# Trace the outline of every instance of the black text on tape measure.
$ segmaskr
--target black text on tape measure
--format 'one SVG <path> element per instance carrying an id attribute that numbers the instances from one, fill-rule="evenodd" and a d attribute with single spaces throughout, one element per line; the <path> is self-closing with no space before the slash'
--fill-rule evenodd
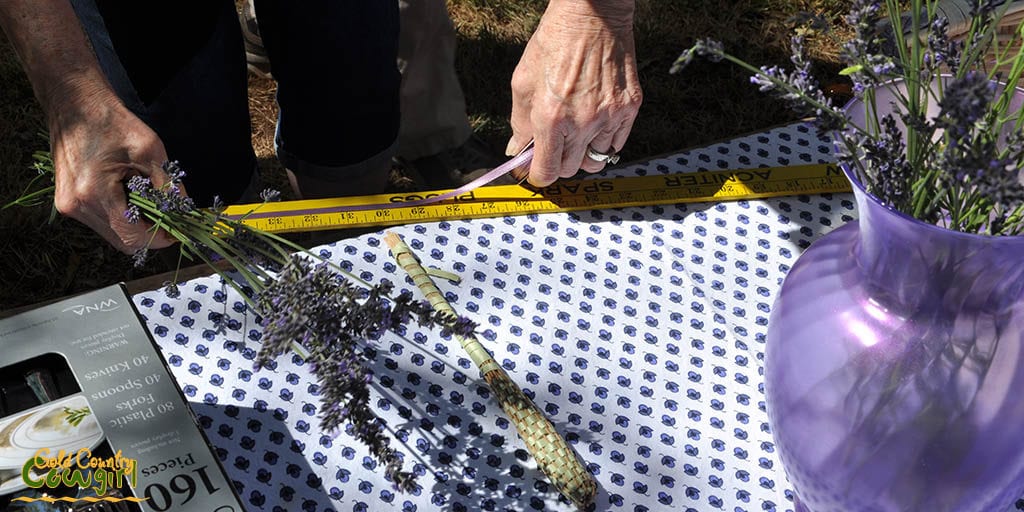
<path id="1" fill-rule="evenodd" d="M 249 225 L 269 232 L 286 232 L 385 226 L 411 223 L 543 213 L 681 203 L 730 201 L 792 195 L 849 192 L 851 186 L 840 169 L 832 163 L 795 166 L 606 178 L 593 177 L 579 180 L 563 180 L 543 189 L 514 185 L 481 187 L 446 201 L 427 205 L 403 206 L 404 203 L 439 195 L 445 191 L 393 194 L 233 206 L 224 211 L 225 215 L 241 218 Z"/>

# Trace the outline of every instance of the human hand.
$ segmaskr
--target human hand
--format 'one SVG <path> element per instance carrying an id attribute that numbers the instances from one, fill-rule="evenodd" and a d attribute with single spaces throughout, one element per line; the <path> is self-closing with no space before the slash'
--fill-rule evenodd
<path id="1" fill-rule="evenodd" d="M 118 250 L 129 254 L 141 248 L 157 248 L 169 246 L 175 241 L 167 233 L 144 222 L 130 223 L 125 216 L 127 204 L 124 182 L 130 176 L 140 174 L 149 177 L 156 188 L 169 181 L 159 164 L 167 160 L 166 151 L 158 136 L 142 121 L 124 107 L 118 98 L 108 90 L 78 91 L 67 101 L 53 107 L 48 115 L 55 176 L 54 204 L 58 211 L 87 225 Z"/>
<path id="2" fill-rule="evenodd" d="M 606 164 L 586 156 L 588 146 L 599 153 L 611 154 L 621 150 L 627 140 L 642 100 L 642 94 L 637 73 L 632 26 L 633 0 L 551 0 L 513 75 L 512 81 L 513 103 L 511 122 L 513 133 L 506 152 L 512 156 L 534 139 L 534 154 L 527 179 L 535 186 L 546 186 L 560 177 L 571 177 L 580 169 L 590 172 L 599 172 Z"/>

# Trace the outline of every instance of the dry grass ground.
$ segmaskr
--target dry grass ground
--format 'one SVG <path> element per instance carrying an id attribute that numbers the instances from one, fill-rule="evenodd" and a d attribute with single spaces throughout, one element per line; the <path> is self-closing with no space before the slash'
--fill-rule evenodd
<path id="1" fill-rule="evenodd" d="M 800 11 L 812 11 L 835 19 L 848 5 L 841 0 L 738 0 L 715 2 L 692 0 L 637 0 L 636 32 L 639 66 L 646 98 L 628 146 L 621 151 L 625 160 L 636 160 L 714 141 L 787 121 L 794 117 L 783 106 L 768 100 L 749 84 L 746 74 L 726 64 L 695 63 L 680 77 L 666 73 L 674 58 L 698 36 L 720 38 L 729 50 L 753 63 L 780 64 L 787 62 L 788 34 L 787 18 Z M 133 269 L 128 258 L 108 248 L 100 239 L 78 223 L 63 218 L 49 225 L 47 208 L 0 210 L 0 311 L 169 270 L 169 265 L 158 261 L 143 269 Z M 457 66 L 467 96 L 468 112 L 476 130 L 496 147 L 503 148 L 510 133 L 507 120 L 511 105 L 508 80 L 522 50 L 546 5 L 546 0 L 449 0 L 450 11 L 459 31 Z M 34 174 L 30 167 L 33 151 L 45 149 L 43 117 L 7 41 L 0 36 L 0 203 L 16 198 Z M 275 116 L 272 81 L 252 78 L 250 89 L 254 145 L 269 176 L 280 183 L 280 170 L 273 160 L 271 141 Z M 834 76 L 835 46 L 817 44 L 815 56 L 823 71 L 819 76 Z"/>

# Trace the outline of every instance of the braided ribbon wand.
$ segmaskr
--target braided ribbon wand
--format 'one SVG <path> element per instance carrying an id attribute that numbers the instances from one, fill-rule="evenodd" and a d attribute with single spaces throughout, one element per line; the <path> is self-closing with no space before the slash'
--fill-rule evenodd
<path id="1" fill-rule="evenodd" d="M 560 492 L 582 510 L 593 502 L 597 488 L 596 483 L 575 452 L 550 422 L 491 356 L 485 347 L 474 336 L 466 337 L 454 335 L 479 369 L 504 411 L 515 425 L 528 450 L 536 459 L 539 467 Z M 388 232 L 384 238 L 398 263 L 409 275 L 436 311 L 456 314 L 412 251 L 396 233 Z"/>

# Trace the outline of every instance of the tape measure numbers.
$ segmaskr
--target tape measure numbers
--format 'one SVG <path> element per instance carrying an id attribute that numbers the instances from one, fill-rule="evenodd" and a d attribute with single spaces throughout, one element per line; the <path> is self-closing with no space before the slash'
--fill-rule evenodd
<path id="1" fill-rule="evenodd" d="M 529 214 L 695 202 L 715 202 L 806 194 L 850 192 L 850 184 L 838 167 L 833 164 L 810 165 L 607 178 L 564 180 L 543 188 L 514 185 L 481 187 L 451 199 L 433 204 L 407 207 L 403 203 L 440 195 L 446 191 L 392 194 L 230 206 L 224 213 L 259 229 L 271 232 L 288 232 L 396 225 L 410 223 Z"/>

